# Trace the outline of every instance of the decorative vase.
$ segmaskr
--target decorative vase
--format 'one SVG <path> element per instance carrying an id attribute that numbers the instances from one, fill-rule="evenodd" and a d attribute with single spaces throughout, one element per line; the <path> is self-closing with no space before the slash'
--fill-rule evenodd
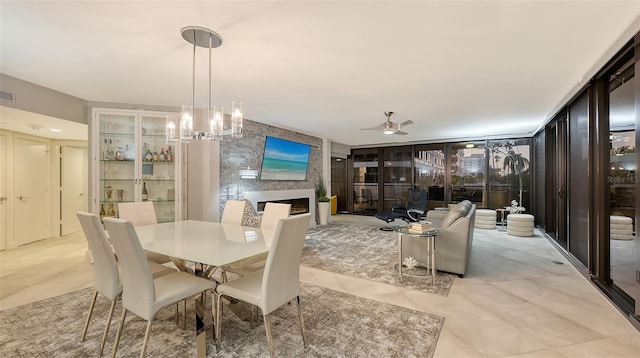
<path id="1" fill-rule="evenodd" d="M 320 225 L 324 225 L 328 224 L 328 220 L 330 212 L 330 202 L 318 202 L 319 217 L 320 221 Z"/>

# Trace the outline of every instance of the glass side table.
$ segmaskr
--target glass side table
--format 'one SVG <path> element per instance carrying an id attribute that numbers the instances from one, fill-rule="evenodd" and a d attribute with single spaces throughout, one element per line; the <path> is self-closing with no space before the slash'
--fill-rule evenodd
<path id="1" fill-rule="evenodd" d="M 506 231 L 506 214 L 508 210 L 508 209 L 504 208 L 506 209 L 496 208 L 498 209 L 495 209 L 498 214 L 499 212 L 500 220 L 499 222 L 500 226 L 500 230 L 499 228 L 498 231 Z"/>
<path id="2" fill-rule="evenodd" d="M 393 228 L 398 236 L 398 258 L 399 260 L 397 266 L 399 282 L 403 282 L 403 276 L 420 277 L 426 277 L 430 276 L 432 280 L 432 284 L 435 284 L 435 279 L 437 271 L 435 261 L 435 238 L 438 234 L 438 230 L 434 229 L 419 233 L 410 231 L 407 227 L 402 227 L 398 226 Z M 405 236 L 418 239 L 422 239 L 427 241 L 427 262 L 425 267 L 418 266 L 414 269 L 403 268 L 403 252 L 402 243 Z"/>

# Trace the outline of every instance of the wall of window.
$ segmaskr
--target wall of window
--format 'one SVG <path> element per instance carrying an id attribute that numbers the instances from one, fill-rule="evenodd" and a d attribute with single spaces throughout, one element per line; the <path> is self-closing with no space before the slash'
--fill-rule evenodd
<path id="1" fill-rule="evenodd" d="M 515 200 L 526 208 L 530 201 L 530 138 L 515 138 L 503 140 L 485 140 L 469 142 L 426 144 L 359 149 L 354 149 L 350 158 L 353 170 L 352 180 L 350 184 L 353 188 L 353 198 L 350 213 L 373 215 L 379 212 L 389 212 L 394 205 L 406 205 L 408 188 L 424 189 L 427 193 L 428 199 L 425 210 L 442 207 L 465 200 L 471 200 L 480 208 L 503 208 Z"/>
<path id="2" fill-rule="evenodd" d="M 640 32 L 610 60 L 574 97 L 570 99 L 533 139 L 535 158 L 545 157 L 532 163 L 536 191 L 545 190 L 544 194 L 536 192 L 533 206 L 538 226 L 574 264 L 576 268 L 594 283 L 620 309 L 625 312 L 632 323 L 640 328 L 640 241 L 637 235 L 637 223 L 640 215 L 635 206 L 640 195 L 637 168 L 640 162 L 636 149 L 640 141 L 637 134 L 640 129 L 640 82 L 635 74 L 640 70 Z"/>

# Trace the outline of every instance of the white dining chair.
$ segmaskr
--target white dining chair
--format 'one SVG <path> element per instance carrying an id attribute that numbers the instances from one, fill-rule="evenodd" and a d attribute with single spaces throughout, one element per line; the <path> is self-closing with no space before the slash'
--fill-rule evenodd
<path id="1" fill-rule="evenodd" d="M 82 228 L 94 261 L 94 278 L 93 283 L 94 291 L 82 336 L 82 341 L 85 341 L 88 328 L 91 319 L 98 293 L 99 293 L 111 301 L 111 306 L 101 344 L 99 355 L 102 356 L 114 310 L 117 302 L 123 290 L 123 286 L 119 276 L 119 272 L 116 258 L 98 217 L 94 214 L 82 212 L 78 212 L 77 215 Z M 163 266 L 154 262 L 150 262 L 149 265 L 154 276 L 157 277 L 177 271 L 171 268 Z"/>
<path id="2" fill-rule="evenodd" d="M 304 347 L 306 347 L 306 337 L 300 302 L 300 262 L 304 243 L 309 225 L 311 214 L 307 213 L 278 220 L 264 270 L 254 272 L 232 281 L 218 285 L 216 292 L 216 317 L 215 322 L 216 336 L 216 344 L 219 349 L 221 338 L 222 297 L 234 298 L 256 306 L 262 311 L 270 355 L 274 355 L 273 339 L 271 335 L 271 328 L 268 315 L 280 307 L 295 299 L 297 303 L 298 315 Z"/>
<path id="3" fill-rule="evenodd" d="M 215 288 L 215 282 L 183 272 L 177 271 L 153 280 L 150 269 L 134 227 L 130 221 L 112 218 L 104 218 L 105 225 L 120 261 L 123 285 L 122 299 L 123 309 L 111 357 L 115 357 L 122 332 L 127 312 L 130 311 L 136 315 L 148 321 L 147 327 L 140 356 L 144 358 L 153 320 L 157 312 L 162 308 L 194 296 Z"/>
<path id="4" fill-rule="evenodd" d="M 152 201 L 144 201 L 140 202 L 136 202 L 118 203 L 118 218 L 130 221 L 135 226 L 149 225 L 157 223 L 157 217 L 155 211 L 154 206 Z"/>
<path id="5" fill-rule="evenodd" d="M 152 201 L 145 201 L 141 202 L 136 202 L 118 203 L 118 218 L 130 221 L 135 226 L 157 224 L 157 217 L 155 211 L 154 206 Z M 158 254 L 149 252 L 145 252 L 147 259 L 162 264 L 172 262 L 171 258 L 165 255 Z"/>
<path id="6" fill-rule="evenodd" d="M 279 220 L 290 216 L 291 204 L 278 203 L 266 202 L 261 221 L 260 228 L 262 230 L 267 246 L 269 246 L 273 238 L 275 229 Z"/>
<path id="7" fill-rule="evenodd" d="M 243 200 L 228 200 L 226 201 L 222 217 L 220 222 L 224 224 L 242 225 L 244 216 L 245 206 L 247 202 Z"/>
<path id="8" fill-rule="evenodd" d="M 266 246 L 269 247 L 273 239 L 275 229 L 279 220 L 290 216 L 291 204 L 266 202 L 261 221 L 260 228 L 263 234 Z M 267 253 L 259 255 L 222 267 L 225 272 L 230 272 L 242 276 L 255 271 L 263 269 L 267 258 Z M 226 274 L 223 274 L 223 281 L 226 281 Z"/>

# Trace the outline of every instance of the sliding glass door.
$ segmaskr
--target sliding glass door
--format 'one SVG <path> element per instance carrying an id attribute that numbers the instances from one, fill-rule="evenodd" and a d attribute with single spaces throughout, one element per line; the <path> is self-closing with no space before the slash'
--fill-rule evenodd
<path id="1" fill-rule="evenodd" d="M 383 160 L 384 164 L 383 169 L 383 176 L 384 180 L 383 185 L 383 190 L 384 196 L 382 205 L 385 212 L 391 212 L 394 205 L 405 206 L 408 199 L 407 194 L 407 190 L 411 188 L 413 183 L 412 172 L 412 146 L 403 146 L 401 147 L 389 147 L 383 148 Z"/>
<path id="2" fill-rule="evenodd" d="M 485 186 L 486 174 L 486 158 L 485 141 L 475 142 L 456 143 L 451 146 L 450 158 L 451 162 L 451 202 L 456 203 L 464 200 L 468 200 L 475 203 L 480 207 L 486 207 L 486 190 Z"/>
<path id="3" fill-rule="evenodd" d="M 378 149 L 364 149 L 354 150 L 353 157 L 353 213 L 362 214 L 373 214 L 378 211 L 377 207 L 378 203 L 379 189 L 378 184 L 379 162 Z"/>
<path id="4" fill-rule="evenodd" d="M 614 288 L 631 307 L 640 299 L 640 284 L 638 280 L 640 275 L 638 251 L 638 241 L 636 235 L 636 191 L 638 184 L 635 122 L 636 118 L 635 108 L 634 67 L 634 62 L 632 58 L 610 76 L 608 85 L 609 105 L 609 162 L 606 184 L 609 194 L 609 205 L 608 209 L 609 219 L 608 237 L 610 245 L 609 255 L 610 277 Z"/>
<path id="5" fill-rule="evenodd" d="M 445 162 L 444 145 L 441 144 L 437 145 L 419 145 L 415 146 L 414 155 L 414 174 L 415 186 L 421 189 L 427 190 L 428 196 L 427 205 L 427 209 L 445 206 Z"/>

